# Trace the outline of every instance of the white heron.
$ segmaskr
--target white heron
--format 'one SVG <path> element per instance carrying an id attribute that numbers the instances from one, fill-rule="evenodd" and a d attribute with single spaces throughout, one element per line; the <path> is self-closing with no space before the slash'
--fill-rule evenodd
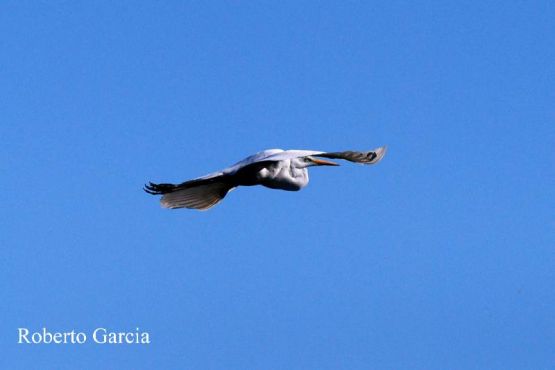
<path id="1" fill-rule="evenodd" d="M 307 168 L 311 166 L 336 166 L 340 164 L 317 158 L 341 159 L 367 165 L 378 163 L 386 153 L 386 147 L 384 146 L 371 151 L 361 152 L 356 151 L 328 152 L 305 150 L 287 150 L 275 149 L 265 150 L 248 157 L 232 166 L 220 171 L 178 184 L 170 184 L 166 183 L 156 184 L 151 182 L 143 188 L 147 193 L 155 195 L 162 195 L 161 204 L 163 208 L 185 208 L 201 210 L 206 210 L 212 207 L 222 200 L 228 192 L 239 186 L 247 186 L 260 185 L 270 188 L 291 191 L 297 191 L 308 185 L 309 179 Z"/>

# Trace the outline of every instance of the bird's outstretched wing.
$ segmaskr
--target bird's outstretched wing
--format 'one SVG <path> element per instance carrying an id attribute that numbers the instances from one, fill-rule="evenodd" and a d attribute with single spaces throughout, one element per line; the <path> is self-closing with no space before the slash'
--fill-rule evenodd
<path id="1" fill-rule="evenodd" d="M 223 199 L 229 191 L 236 187 L 225 180 L 242 168 L 262 161 L 269 156 L 284 151 L 280 149 L 270 149 L 254 154 L 235 164 L 221 171 L 216 172 L 191 180 L 178 184 L 162 183 L 158 184 L 150 182 L 149 184 L 144 186 L 144 191 L 150 194 L 157 195 L 162 195 L 160 202 L 162 207 L 167 208 L 186 208 L 204 210 L 211 208 Z"/>
<path id="2" fill-rule="evenodd" d="M 179 184 L 160 184 L 150 183 L 144 187 L 145 192 L 155 195 L 163 195 L 160 201 L 163 208 L 186 208 L 202 210 L 206 210 L 212 207 L 222 200 L 226 195 L 234 186 L 223 180 L 223 176 L 216 176 L 209 178 L 203 178 L 192 180 Z"/>
<path id="3" fill-rule="evenodd" d="M 301 157 L 311 156 L 335 159 L 342 159 L 361 164 L 374 164 L 380 161 L 386 153 L 386 145 L 373 150 L 364 152 L 356 151 L 329 152 L 306 150 L 288 150 L 267 156 L 260 160 L 267 161 L 278 161 Z"/>
<path id="4" fill-rule="evenodd" d="M 363 164 L 374 164 L 380 161 L 384 156 L 388 147 L 384 146 L 379 148 L 369 151 L 364 152 L 354 151 L 332 152 L 319 154 L 315 155 L 315 156 L 333 159 L 342 159 L 353 162 Z"/>

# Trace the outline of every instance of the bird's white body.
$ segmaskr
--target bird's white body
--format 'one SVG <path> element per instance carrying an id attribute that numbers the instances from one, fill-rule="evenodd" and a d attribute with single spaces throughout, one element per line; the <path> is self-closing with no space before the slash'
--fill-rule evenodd
<path id="1" fill-rule="evenodd" d="M 269 162 L 268 165 L 259 170 L 256 175 L 257 179 L 261 185 L 271 188 L 292 191 L 298 191 L 307 185 L 309 181 L 308 171 L 307 168 L 301 168 L 295 165 L 292 159 L 285 159 L 279 161 Z"/>
<path id="2" fill-rule="evenodd" d="M 215 172 L 177 185 L 171 184 L 151 184 L 144 187 L 147 192 L 153 194 L 163 194 L 161 202 L 164 207 L 171 208 L 184 208 L 207 209 L 218 203 L 229 191 L 238 186 L 247 186 L 260 185 L 270 188 L 291 191 L 300 190 L 308 184 L 309 178 L 307 168 L 311 166 L 335 166 L 339 164 L 314 157 L 337 158 L 363 164 L 374 164 L 381 160 L 387 148 L 381 147 L 373 151 L 365 152 L 326 152 L 307 150 L 292 150 L 270 149 L 259 152 L 221 171 Z"/>

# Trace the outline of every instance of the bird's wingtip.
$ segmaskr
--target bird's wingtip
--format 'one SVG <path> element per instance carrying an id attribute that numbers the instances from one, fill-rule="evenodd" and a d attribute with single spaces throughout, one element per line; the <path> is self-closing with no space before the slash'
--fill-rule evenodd
<path id="1" fill-rule="evenodd" d="M 148 183 L 150 184 L 145 184 L 143 187 L 143 191 L 144 191 L 149 194 L 155 195 L 159 194 L 155 191 L 155 189 L 153 185 L 156 185 L 151 182 Z"/>
<path id="2" fill-rule="evenodd" d="M 377 163 L 382 160 L 382 159 L 385 155 L 387 151 L 387 145 L 385 145 L 374 149 L 375 156 L 369 164 L 373 164 Z"/>
<path id="3" fill-rule="evenodd" d="M 378 154 L 385 155 L 385 152 L 386 154 L 388 148 L 387 145 L 384 145 L 376 149 L 376 153 Z"/>

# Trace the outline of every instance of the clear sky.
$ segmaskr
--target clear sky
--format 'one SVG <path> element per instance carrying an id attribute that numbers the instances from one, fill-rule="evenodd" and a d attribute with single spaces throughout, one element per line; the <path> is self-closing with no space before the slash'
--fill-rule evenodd
<path id="1" fill-rule="evenodd" d="M 1 148 L 0 231 L 0 369 L 552 369 L 555 365 L 555 220 L 554 216 L 555 122 L 555 7 L 551 1 L 349 2 L 6 1 L 0 5 L 0 142 Z M 296 193 L 257 188 L 239 188 L 209 212 L 161 209 L 157 199 L 140 190 L 146 181 L 179 182 L 220 169 L 262 149 L 367 150 L 386 144 L 390 150 L 380 165 L 365 167 L 346 163 L 338 168 L 312 168 L 310 186 Z M 122 332 L 139 328 L 150 333 L 151 345 L 17 345 L 17 328 L 89 332 L 99 326 Z"/>

